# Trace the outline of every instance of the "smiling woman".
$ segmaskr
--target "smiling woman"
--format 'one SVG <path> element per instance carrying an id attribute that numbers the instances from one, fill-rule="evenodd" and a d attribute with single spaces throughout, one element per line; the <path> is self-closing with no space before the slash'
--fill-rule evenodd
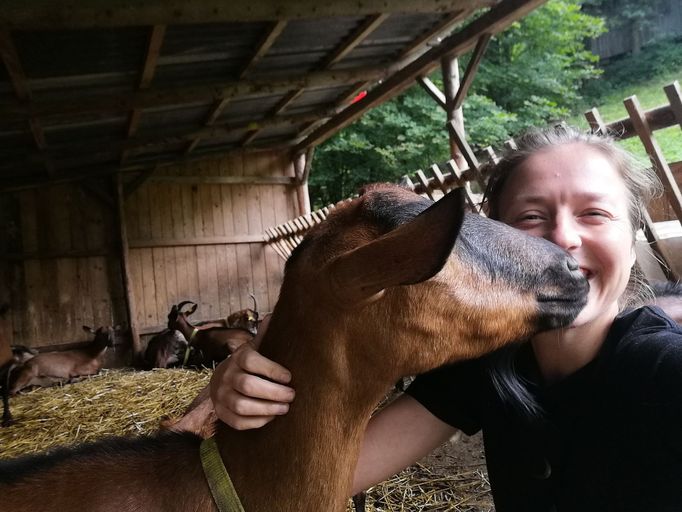
<path id="1" fill-rule="evenodd" d="M 516 349 L 443 367 L 418 377 L 403 396 L 374 416 L 368 425 L 356 470 L 353 493 L 369 487 L 424 456 L 459 429 L 470 435 L 482 430 L 491 485 L 497 511 L 676 511 L 682 501 L 682 441 L 682 330 L 656 306 L 626 310 L 634 279 L 634 236 L 646 203 L 659 189 L 654 173 L 634 166 L 631 159 L 607 138 L 562 127 L 534 132 L 517 139 L 517 146 L 493 166 L 486 196 L 489 216 L 559 245 L 574 258 L 591 285 L 587 304 L 570 327 L 548 330 L 535 335 Z M 219 366 L 212 380 L 212 394 L 219 417 L 236 428 L 252 428 L 285 413 L 295 394 L 284 379 L 264 380 L 260 375 L 286 375 L 286 370 L 244 347 L 243 353 Z"/>

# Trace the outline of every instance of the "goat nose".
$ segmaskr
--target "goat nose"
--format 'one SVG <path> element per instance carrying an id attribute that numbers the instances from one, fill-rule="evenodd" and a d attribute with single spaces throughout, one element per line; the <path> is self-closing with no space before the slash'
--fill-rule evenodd
<path id="1" fill-rule="evenodd" d="M 566 260 L 567 266 L 569 270 L 570 271 L 578 271 L 580 267 L 578 263 L 574 258 L 569 256 Z"/>

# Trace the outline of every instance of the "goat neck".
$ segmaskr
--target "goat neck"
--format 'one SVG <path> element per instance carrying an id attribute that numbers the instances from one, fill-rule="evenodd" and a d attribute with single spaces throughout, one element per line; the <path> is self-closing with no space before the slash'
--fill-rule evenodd
<path id="1" fill-rule="evenodd" d="M 366 379 L 369 362 L 358 364 L 359 360 L 348 353 L 350 345 L 346 329 L 323 330 L 318 322 L 313 333 L 290 318 L 274 315 L 261 346 L 261 352 L 288 367 L 296 379 L 292 382 L 297 394 L 289 414 L 256 431 L 236 432 L 222 425 L 217 432 L 222 454 L 246 510 L 250 512 L 272 510 L 272 504 L 277 502 L 280 511 L 343 511 L 351 489 L 353 473 L 366 424 L 374 407 L 391 384 L 390 377 Z M 292 469 L 281 474 L 284 467 Z M 307 319 L 314 325 L 316 319 Z"/>
<path id="2" fill-rule="evenodd" d="M 181 333 L 190 344 L 191 342 L 192 335 L 196 326 L 192 325 L 183 313 L 178 313 L 177 319 L 176 319 L 172 328 L 181 332 Z M 171 326 L 169 323 L 169 329 Z"/>

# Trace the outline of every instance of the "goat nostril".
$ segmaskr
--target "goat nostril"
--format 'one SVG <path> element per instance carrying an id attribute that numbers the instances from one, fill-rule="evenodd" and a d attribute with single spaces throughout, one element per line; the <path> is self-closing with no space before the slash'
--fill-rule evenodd
<path id="1" fill-rule="evenodd" d="M 574 258 L 570 257 L 569 256 L 566 260 L 569 271 L 578 271 L 580 267 L 578 263 Z"/>

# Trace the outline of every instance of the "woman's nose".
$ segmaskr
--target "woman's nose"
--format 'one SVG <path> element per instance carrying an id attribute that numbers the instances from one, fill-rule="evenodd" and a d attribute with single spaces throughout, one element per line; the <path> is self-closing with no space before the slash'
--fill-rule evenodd
<path id="1" fill-rule="evenodd" d="M 572 219 L 562 218 L 564 219 L 556 219 L 552 228 L 546 237 L 549 240 L 555 244 L 566 250 L 574 249 L 581 246 L 582 242 L 578 227 Z"/>

